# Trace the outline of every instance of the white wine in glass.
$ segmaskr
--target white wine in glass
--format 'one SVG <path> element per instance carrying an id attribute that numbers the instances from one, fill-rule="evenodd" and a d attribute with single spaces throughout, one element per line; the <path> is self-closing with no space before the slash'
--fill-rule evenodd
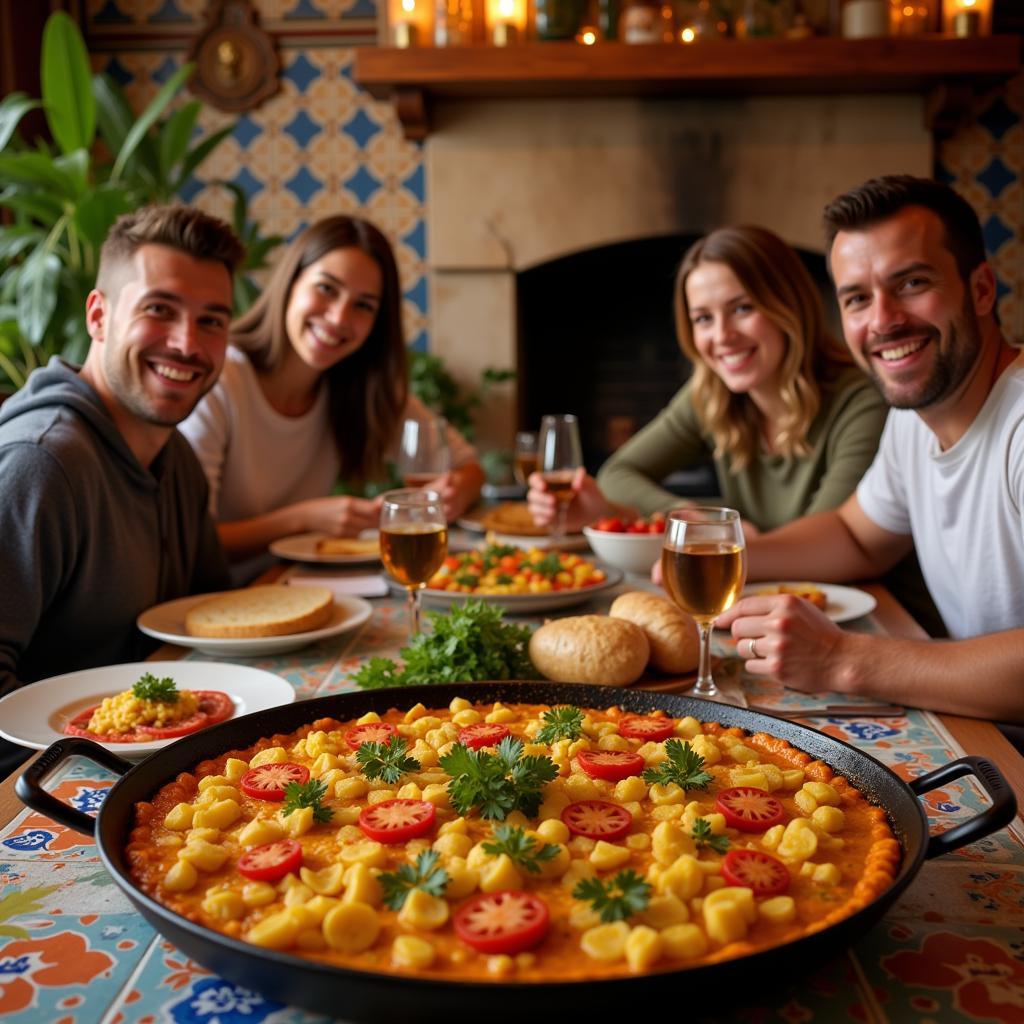
<path id="1" fill-rule="evenodd" d="M 420 592 L 440 567 L 447 554 L 447 522 L 439 494 L 435 491 L 419 489 L 404 489 L 386 492 L 383 496 L 380 524 L 380 545 L 382 561 L 388 573 L 407 590 L 411 639 L 420 632 Z"/>
<path id="2" fill-rule="evenodd" d="M 560 415 L 546 415 L 542 417 L 538 441 L 537 468 L 545 482 L 547 489 L 556 500 L 556 520 L 551 532 L 554 539 L 564 538 L 567 510 L 575 495 L 571 485 L 576 471 L 583 463 L 578 421 L 574 414 Z"/>
<path id="3" fill-rule="evenodd" d="M 513 461 L 513 475 L 518 484 L 525 489 L 529 487 L 528 479 L 531 474 L 536 471 L 538 463 L 537 447 L 538 441 L 537 434 L 530 431 L 521 431 L 516 433 Z"/>
<path id="4" fill-rule="evenodd" d="M 690 695 L 702 697 L 715 697 L 718 693 L 710 670 L 710 639 L 714 620 L 738 600 L 746 578 L 746 551 L 740 516 L 736 510 L 718 507 L 692 507 L 672 510 L 667 519 L 661 563 L 664 585 L 672 601 L 696 620 L 700 634 L 700 658 L 698 678 Z"/>
<path id="5" fill-rule="evenodd" d="M 416 418 L 406 419 L 403 424 L 397 466 L 399 474 L 407 487 L 421 487 L 435 480 L 450 469 L 450 453 L 447 434 L 447 422 L 442 416 L 430 416 L 424 419 Z"/>

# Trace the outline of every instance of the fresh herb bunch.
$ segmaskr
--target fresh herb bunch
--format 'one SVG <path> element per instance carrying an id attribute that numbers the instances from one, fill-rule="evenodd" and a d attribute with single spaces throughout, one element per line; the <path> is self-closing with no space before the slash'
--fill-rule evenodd
<path id="1" fill-rule="evenodd" d="M 575 899 L 591 903 L 593 909 L 598 913 L 602 922 L 607 923 L 624 920 L 646 909 L 650 901 L 651 886 L 632 870 L 623 870 L 605 882 L 596 877 L 583 879 L 574 888 L 572 894 Z"/>
<path id="2" fill-rule="evenodd" d="M 545 843 L 539 847 L 535 839 L 527 835 L 522 828 L 503 824 L 494 826 L 492 833 L 492 840 L 483 842 L 483 850 L 495 856 L 506 854 L 515 863 L 531 873 L 539 874 L 541 870 L 540 864 L 558 855 L 559 845 Z"/>
<path id="3" fill-rule="evenodd" d="M 390 784 L 397 783 L 404 773 L 419 771 L 421 766 L 419 760 L 407 755 L 407 742 L 404 737 L 392 736 L 387 743 L 377 742 L 366 742 L 360 745 L 356 754 L 357 761 L 364 776 L 371 780 L 379 778 Z"/>
<path id="4" fill-rule="evenodd" d="M 562 569 L 560 558 L 557 552 L 553 552 L 546 555 L 541 559 L 533 563 L 531 567 L 532 571 L 541 575 L 548 579 L 553 579 Z"/>
<path id="5" fill-rule="evenodd" d="M 179 696 L 174 679 L 170 677 L 158 678 L 147 672 L 141 676 L 132 688 L 132 693 L 136 698 L 153 701 L 160 701 L 166 703 L 177 703 Z"/>
<path id="6" fill-rule="evenodd" d="M 650 784 L 663 784 L 675 783 L 684 790 L 695 789 L 704 789 L 713 779 L 712 775 L 703 770 L 704 758 L 691 748 L 688 742 L 681 742 L 677 739 L 668 739 L 664 747 L 669 758 L 655 767 L 647 768 L 643 773 L 643 780 Z"/>
<path id="7" fill-rule="evenodd" d="M 284 803 L 281 810 L 282 816 L 286 817 L 294 811 L 307 807 L 312 807 L 314 821 L 321 824 L 329 822 L 333 817 L 335 811 L 322 805 L 322 801 L 326 793 L 327 787 L 325 782 L 312 779 L 302 784 L 292 782 L 287 784 L 284 789 Z"/>
<path id="8" fill-rule="evenodd" d="M 578 738 L 582 731 L 584 716 L 581 710 L 572 706 L 563 706 L 554 708 L 542 714 L 544 725 L 534 738 L 538 742 L 551 744 L 560 739 L 566 739 L 573 740 Z"/>
<path id="9" fill-rule="evenodd" d="M 690 833 L 698 848 L 707 847 L 720 854 L 724 854 L 730 845 L 730 839 L 724 835 L 717 835 L 712 832 L 709 821 L 704 818 L 697 818 Z"/>
<path id="10" fill-rule="evenodd" d="M 380 874 L 378 878 L 383 890 L 383 902 L 392 910 L 401 910 L 408 895 L 415 887 L 433 896 L 442 897 L 450 878 L 444 867 L 438 867 L 439 853 L 434 850 L 425 850 L 419 854 L 414 864 L 403 864 L 397 871 Z"/>
<path id="11" fill-rule="evenodd" d="M 454 607 L 450 614 L 436 613 L 429 616 L 433 629 L 431 633 L 420 633 L 400 653 L 404 667 L 389 659 L 373 658 L 351 677 L 363 689 L 399 686 L 423 685 L 432 683 L 533 678 L 537 673 L 528 656 L 527 647 L 531 633 L 529 628 L 503 622 L 503 608 L 477 600 L 467 600 L 463 605 Z"/>
<path id="12" fill-rule="evenodd" d="M 450 802 L 460 815 L 466 815 L 475 807 L 484 819 L 504 820 L 512 811 L 519 810 L 528 817 L 536 816 L 541 802 L 543 786 L 557 777 L 559 769 L 549 758 L 537 755 L 523 756 L 524 745 L 520 739 L 508 736 L 498 743 L 494 754 L 481 750 L 472 750 L 457 742 L 448 754 L 440 759 L 440 766 L 452 779 L 448 789 Z"/>

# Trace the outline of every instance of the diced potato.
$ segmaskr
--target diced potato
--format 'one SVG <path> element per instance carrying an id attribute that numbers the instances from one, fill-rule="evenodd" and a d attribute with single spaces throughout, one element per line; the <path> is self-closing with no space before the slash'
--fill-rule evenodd
<path id="1" fill-rule="evenodd" d="M 613 790 L 614 799 L 621 803 L 642 801 L 648 794 L 648 786 L 640 776 L 631 776 L 616 783 Z"/>
<path id="2" fill-rule="evenodd" d="M 758 914 L 767 921 L 777 924 L 787 924 L 796 919 L 795 901 L 791 896 L 781 895 L 764 900 L 757 906 Z"/>
<path id="3" fill-rule="evenodd" d="M 496 705 L 490 713 L 486 715 L 484 720 L 488 723 L 493 723 L 506 724 L 515 720 L 515 713 L 510 709 Z"/>
<path id="4" fill-rule="evenodd" d="M 365 796 L 368 792 L 369 788 L 367 782 L 362 778 L 357 776 L 341 780 L 336 783 L 334 789 L 334 794 L 337 799 L 347 801 L 357 800 Z"/>
<path id="5" fill-rule="evenodd" d="M 587 860 L 573 859 L 561 880 L 561 886 L 571 892 L 582 879 L 597 877 L 597 869 Z"/>
<path id="6" fill-rule="evenodd" d="M 290 887 L 284 895 L 284 902 L 285 906 L 290 907 L 302 906 L 308 902 L 314 895 L 313 890 L 305 884 L 301 882 Z"/>
<path id="7" fill-rule="evenodd" d="M 292 947 L 301 928 L 300 922 L 285 909 L 269 916 L 256 924 L 249 930 L 245 937 L 247 941 L 264 948 L 275 949 L 286 949 Z"/>
<path id="8" fill-rule="evenodd" d="M 656 766 L 667 759 L 668 756 L 663 742 L 648 741 L 642 744 L 635 752 L 643 758 L 648 766 Z"/>
<path id="9" fill-rule="evenodd" d="M 468 835 L 468 823 L 466 819 L 460 816 L 444 823 L 439 826 L 438 831 L 438 835 L 455 834 Z"/>
<path id="10" fill-rule="evenodd" d="M 465 698 L 461 697 L 454 697 L 449 705 L 449 710 L 455 714 L 471 708 L 472 706 L 471 702 Z"/>
<path id="11" fill-rule="evenodd" d="M 381 723 L 380 715 L 375 712 L 371 711 L 366 713 L 355 721 L 359 724 L 357 725 Z"/>
<path id="12" fill-rule="evenodd" d="M 661 821 L 654 829 L 651 835 L 653 857 L 657 863 L 666 866 L 670 865 L 679 857 L 684 854 L 696 855 L 696 846 L 691 836 L 676 823 L 669 821 Z"/>
<path id="13" fill-rule="evenodd" d="M 188 842 L 177 854 L 178 861 L 186 861 L 199 871 L 212 872 L 218 870 L 224 863 L 228 855 L 227 850 L 220 846 L 216 846 L 204 840 L 196 840 Z"/>
<path id="14" fill-rule="evenodd" d="M 691 748 L 704 759 L 705 767 L 713 766 L 721 761 L 722 757 L 722 753 L 720 748 L 713 738 L 703 734 L 699 734 L 691 740 Z"/>
<path id="15" fill-rule="evenodd" d="M 434 896 L 418 888 L 414 888 L 407 895 L 402 908 L 398 914 L 398 921 L 405 926 L 426 930 L 433 930 L 441 927 L 449 920 L 449 903 L 442 897 Z"/>
<path id="16" fill-rule="evenodd" d="M 757 768 L 752 768 L 744 766 L 731 770 L 729 780 L 732 786 L 752 787 L 768 791 L 768 780 L 764 773 Z"/>
<path id="17" fill-rule="evenodd" d="M 717 895 L 726 890 L 721 889 L 710 894 L 703 904 L 703 916 L 705 929 L 709 938 L 713 941 L 722 945 L 741 939 L 746 935 L 749 926 L 743 911 L 738 903 L 730 901 L 709 905 L 708 900 L 712 896 Z"/>
<path id="18" fill-rule="evenodd" d="M 285 748 L 278 746 L 274 746 L 265 749 L 257 753 L 249 762 L 249 769 L 254 768 L 264 764 L 273 763 L 283 763 L 289 761 L 289 755 Z"/>
<path id="19" fill-rule="evenodd" d="M 804 784 L 803 791 L 807 792 L 816 800 L 819 805 L 834 806 L 838 806 L 841 802 L 841 798 L 838 792 L 834 787 L 827 783 L 818 781 L 811 781 Z"/>
<path id="20" fill-rule="evenodd" d="M 593 780 L 583 773 L 574 772 L 564 781 L 564 792 L 569 798 L 570 802 L 574 802 L 601 798 L 602 792 L 600 788 Z"/>
<path id="21" fill-rule="evenodd" d="M 765 787 L 769 792 L 773 792 L 784 787 L 784 778 L 782 770 L 770 763 L 765 763 L 760 765 L 758 769 L 765 779 L 766 783 Z"/>
<path id="22" fill-rule="evenodd" d="M 472 840 L 467 834 L 447 833 L 438 837 L 431 846 L 444 858 L 455 857 L 465 858 L 474 845 Z"/>
<path id="23" fill-rule="evenodd" d="M 237 758 L 231 757 L 226 760 L 224 771 L 225 778 L 231 783 L 237 783 L 249 769 L 249 763 Z"/>
<path id="24" fill-rule="evenodd" d="M 490 863 L 480 869 L 480 878 L 479 887 L 482 892 L 490 893 L 513 889 L 518 889 L 522 887 L 522 878 L 513 861 L 506 854 L 502 854 Z"/>
<path id="25" fill-rule="evenodd" d="M 312 807 L 301 807 L 292 811 L 286 816 L 282 816 L 281 821 L 287 835 L 293 838 L 297 838 L 310 830 L 315 824 Z"/>
<path id="26" fill-rule="evenodd" d="M 701 724 L 697 719 L 692 716 L 686 716 L 679 720 L 674 730 L 675 735 L 685 740 L 691 740 L 701 731 Z"/>
<path id="27" fill-rule="evenodd" d="M 657 806 L 673 804 L 683 804 L 687 798 L 684 790 L 674 782 L 665 784 L 655 783 L 650 786 L 648 795 L 651 803 Z"/>
<path id="28" fill-rule="evenodd" d="M 631 928 L 625 943 L 625 957 L 631 971 L 635 973 L 641 973 L 647 971 L 660 959 L 662 952 L 662 942 L 657 931 L 646 925 L 639 925 Z"/>
<path id="29" fill-rule="evenodd" d="M 841 831 L 845 824 L 845 814 L 840 808 L 827 805 L 821 805 L 811 815 L 811 823 L 823 831 L 829 833 Z"/>
<path id="30" fill-rule="evenodd" d="M 559 819 L 548 819 L 541 822 L 535 830 L 536 836 L 543 842 L 564 844 L 568 842 L 570 835 L 569 828 Z"/>
<path id="31" fill-rule="evenodd" d="M 818 806 L 818 802 L 806 789 L 802 789 L 794 795 L 794 803 L 803 813 L 809 816 Z"/>
<path id="32" fill-rule="evenodd" d="M 463 898 L 475 891 L 479 883 L 479 873 L 476 869 L 469 867 L 465 860 L 461 858 L 451 858 L 444 865 L 450 879 L 445 888 L 445 897 L 454 900 Z"/>
<path id="33" fill-rule="evenodd" d="M 818 836 L 807 819 L 797 818 L 790 821 L 786 826 L 782 837 L 776 849 L 777 854 L 782 858 L 793 861 L 800 861 L 810 859 L 818 850 Z"/>
<path id="34" fill-rule="evenodd" d="M 323 777 L 327 772 L 341 767 L 341 762 L 336 753 L 326 751 L 318 755 L 311 768 L 311 773 L 313 777 L 323 780 Z"/>
<path id="35" fill-rule="evenodd" d="M 205 827 L 194 827 L 187 832 L 186 837 L 187 842 L 199 841 L 203 841 L 214 844 L 219 844 L 221 837 L 220 830 L 215 828 Z"/>
<path id="36" fill-rule="evenodd" d="M 640 912 L 639 917 L 646 924 L 660 931 L 666 928 L 689 921 L 689 911 L 685 903 L 672 894 L 656 895 L 651 897 L 645 910 Z"/>
<path id="37" fill-rule="evenodd" d="M 569 914 L 569 925 L 577 930 L 584 931 L 596 927 L 602 923 L 599 914 L 588 902 L 574 901 Z"/>
<path id="38" fill-rule="evenodd" d="M 464 727 L 478 723 L 484 718 L 479 712 L 471 708 L 467 708 L 454 714 L 452 720 L 457 726 Z"/>
<path id="39" fill-rule="evenodd" d="M 195 827 L 211 828 L 223 830 L 229 827 L 242 816 L 242 809 L 234 799 L 219 800 L 207 807 L 197 811 L 192 819 Z"/>
<path id="40" fill-rule="evenodd" d="M 422 717 L 426 714 L 426 708 L 422 702 L 418 702 L 407 711 L 403 719 L 405 723 L 411 723 Z"/>
<path id="41" fill-rule="evenodd" d="M 736 763 L 744 764 L 757 761 L 759 757 L 758 753 L 749 747 L 741 743 L 734 743 L 729 746 L 729 754 Z"/>
<path id="42" fill-rule="evenodd" d="M 372 946 L 376 941 L 380 931 L 380 921 L 376 910 L 367 904 L 355 902 L 341 904 L 331 910 L 323 920 L 323 935 L 328 945 L 337 952 L 350 955 L 362 952 Z"/>
<path id="43" fill-rule="evenodd" d="M 671 894 L 682 900 L 695 896 L 700 892 L 704 885 L 705 875 L 694 855 L 683 854 L 661 872 L 656 884 L 659 894 Z"/>
<path id="44" fill-rule="evenodd" d="M 761 837 L 761 845 L 765 850 L 770 851 L 777 849 L 779 843 L 785 831 L 785 826 L 780 823 L 767 830 Z"/>
<path id="45" fill-rule="evenodd" d="M 630 849 L 637 851 L 646 850 L 651 847 L 651 837 L 646 833 L 636 833 L 626 836 L 623 841 L 625 846 Z"/>
<path id="46" fill-rule="evenodd" d="M 549 784 L 538 812 L 538 817 L 542 822 L 549 819 L 559 820 L 562 812 L 573 800 L 562 791 L 554 789 L 553 784 Z"/>
<path id="47" fill-rule="evenodd" d="M 591 741 L 586 738 L 580 738 L 570 744 L 567 752 L 570 758 L 576 758 L 581 752 L 590 750 L 592 746 Z"/>
<path id="48" fill-rule="evenodd" d="M 322 895 L 333 896 L 340 892 L 343 886 L 344 867 L 336 862 L 319 870 L 313 870 L 302 866 L 299 873 L 302 880 L 313 892 Z"/>
<path id="49" fill-rule="evenodd" d="M 372 789 L 367 795 L 367 803 L 372 806 L 372 805 L 395 799 L 397 798 L 397 791 L 390 788 L 383 788 L 379 789 Z"/>
<path id="50" fill-rule="evenodd" d="M 707 950 L 708 946 L 707 939 L 702 929 L 695 924 L 689 923 L 684 923 L 669 927 L 660 933 L 664 953 L 669 958 L 675 960 L 691 960 L 702 956 Z"/>
<path id="51" fill-rule="evenodd" d="M 451 805 L 447 782 L 442 784 L 438 783 L 432 783 L 425 786 L 422 792 L 422 799 L 432 804 L 438 809 L 450 809 Z"/>
<path id="52" fill-rule="evenodd" d="M 516 966 L 515 962 L 511 956 L 503 954 L 487 956 L 486 962 L 487 970 L 490 975 L 497 977 L 507 977 L 515 972 Z"/>
<path id="53" fill-rule="evenodd" d="M 423 796 L 420 786 L 413 782 L 409 782 L 399 788 L 396 795 L 401 799 L 408 799 L 421 800 Z"/>
<path id="54" fill-rule="evenodd" d="M 416 970 L 423 970 L 432 965 L 436 955 L 434 947 L 427 939 L 418 936 L 408 935 L 403 935 L 396 938 L 392 944 L 391 961 L 394 966 Z"/>
<path id="55" fill-rule="evenodd" d="M 191 890 L 198 881 L 198 873 L 196 869 L 188 860 L 178 859 L 166 873 L 161 883 L 163 889 L 172 892 L 183 892 Z"/>
<path id="56" fill-rule="evenodd" d="M 812 880 L 820 884 L 831 886 L 838 884 L 842 879 L 842 874 L 839 868 L 835 864 L 829 863 L 824 863 L 817 866 L 812 875 Z"/>
<path id="57" fill-rule="evenodd" d="M 599 750 L 607 750 L 628 751 L 632 749 L 632 746 L 627 738 L 615 733 L 608 733 L 600 737 L 597 744 Z"/>
<path id="58" fill-rule="evenodd" d="M 276 889 L 268 883 L 263 881 L 250 881 L 243 887 L 241 895 L 243 903 L 250 908 L 268 905 L 276 900 L 278 896 Z"/>
<path id="59" fill-rule="evenodd" d="M 175 805 L 167 814 L 165 818 L 165 824 L 168 829 L 183 831 L 189 829 L 192 825 L 195 808 L 191 804 L 182 802 Z"/>
<path id="60" fill-rule="evenodd" d="M 784 769 L 782 772 L 783 783 L 781 787 L 787 790 L 794 790 L 801 786 L 805 779 L 805 773 L 803 769 Z"/>
<path id="61" fill-rule="evenodd" d="M 558 853 L 539 864 L 540 870 L 536 877 L 551 879 L 561 877 L 567 870 L 571 862 L 571 855 L 566 845 L 559 843 L 555 845 Z"/>
<path id="62" fill-rule="evenodd" d="M 382 904 L 383 894 L 382 888 L 373 869 L 363 863 L 356 863 L 349 867 L 344 874 L 345 891 L 342 902 L 358 902 L 374 907 L 378 907 Z"/>
<path id="63" fill-rule="evenodd" d="M 588 837 L 576 835 L 569 840 L 567 845 L 573 857 L 588 857 L 596 845 L 596 841 Z"/>
<path id="64" fill-rule="evenodd" d="M 380 842 L 366 840 L 342 847 L 340 851 L 341 860 L 347 865 L 363 864 L 369 867 L 383 867 L 387 861 L 387 851 Z"/>
<path id="65" fill-rule="evenodd" d="M 628 924 L 622 920 L 612 923 L 600 924 L 585 931 L 581 936 L 580 945 L 584 953 L 591 958 L 603 962 L 612 963 L 623 959 L 626 951 L 626 944 L 630 931 Z"/>
<path id="66" fill-rule="evenodd" d="M 628 862 L 632 857 L 632 851 L 625 847 L 599 840 L 590 855 L 590 862 L 600 871 L 610 871 L 620 867 Z"/>
<path id="67" fill-rule="evenodd" d="M 733 903 L 739 907 L 745 921 L 749 924 L 755 923 L 757 915 L 753 892 L 750 888 L 743 886 L 727 886 L 707 895 L 704 900 L 703 909 L 706 914 L 708 907 L 719 906 L 728 903 Z"/>
<path id="68" fill-rule="evenodd" d="M 655 807 L 651 810 L 650 817 L 654 820 L 659 822 L 670 821 L 677 821 L 682 819 L 684 814 L 684 807 L 680 804 L 669 804 Z"/>

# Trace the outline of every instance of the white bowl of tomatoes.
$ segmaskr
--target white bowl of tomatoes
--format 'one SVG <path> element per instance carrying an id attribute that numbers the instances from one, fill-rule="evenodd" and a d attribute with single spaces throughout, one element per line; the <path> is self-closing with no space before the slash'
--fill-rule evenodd
<path id="1" fill-rule="evenodd" d="M 593 551 L 601 561 L 628 572 L 647 575 L 660 556 L 665 527 L 665 516 L 658 512 L 651 516 L 629 520 L 617 516 L 605 517 L 582 529 Z"/>

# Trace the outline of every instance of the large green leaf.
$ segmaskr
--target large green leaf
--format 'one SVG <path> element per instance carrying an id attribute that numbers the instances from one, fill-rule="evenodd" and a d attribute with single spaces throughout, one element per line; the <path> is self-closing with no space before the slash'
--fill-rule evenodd
<path id="1" fill-rule="evenodd" d="M 234 125 L 230 125 L 215 132 L 208 136 L 188 153 L 184 159 L 181 169 L 172 186 L 172 191 L 178 191 L 218 145 L 234 131 Z"/>
<path id="2" fill-rule="evenodd" d="M 29 225 L 14 225 L 6 227 L 0 227 L 0 260 L 13 260 L 25 249 L 43 240 L 45 236 L 41 230 Z"/>
<path id="3" fill-rule="evenodd" d="M 57 304 L 59 282 L 61 271 L 61 261 L 43 246 L 35 250 L 22 266 L 18 281 L 18 323 L 29 344 L 37 345 L 42 341 Z"/>
<path id="4" fill-rule="evenodd" d="M 12 92 L 0 100 L 0 152 L 5 148 L 13 135 L 19 122 L 26 112 L 39 106 L 39 102 L 29 98 L 26 94 L 19 92 Z"/>
<path id="5" fill-rule="evenodd" d="M 159 135 L 159 148 L 161 179 L 168 183 L 172 169 L 185 157 L 201 107 L 197 100 L 186 104 L 169 116 Z"/>
<path id="6" fill-rule="evenodd" d="M 74 177 L 58 166 L 55 160 L 41 153 L 33 152 L 24 152 L 9 154 L 0 154 L 0 179 L 12 183 L 37 187 L 68 199 L 74 199 L 78 193 L 78 188 Z"/>
<path id="7" fill-rule="evenodd" d="M 79 149 L 59 157 L 53 161 L 55 167 L 67 175 L 76 188 L 76 197 L 81 197 L 89 187 L 89 177 L 91 165 L 91 158 L 89 152 L 83 149 Z"/>
<path id="8" fill-rule="evenodd" d="M 117 82 L 105 74 L 94 76 L 93 87 L 96 99 L 99 132 L 111 154 L 115 155 L 120 152 L 135 120 L 135 115 Z M 147 190 L 155 187 L 160 175 L 158 158 L 152 141 L 147 135 L 139 143 L 135 152 L 125 166 L 125 177 L 131 179 Z"/>
<path id="9" fill-rule="evenodd" d="M 0 194 L 0 205 L 7 208 L 24 217 L 38 221 L 48 226 L 55 224 L 63 214 L 63 204 L 57 199 L 42 192 L 26 190 L 23 186 L 12 186 Z"/>
<path id="10" fill-rule="evenodd" d="M 81 236 L 96 250 L 100 248 L 116 218 L 132 209 L 134 204 L 126 190 L 115 185 L 107 185 L 98 189 L 79 203 L 75 209 L 74 223 Z"/>
<path id="11" fill-rule="evenodd" d="M 141 141 L 194 70 L 194 64 L 186 64 L 167 80 L 130 130 L 116 158 L 111 177 L 115 181 L 120 178 L 128 161 Z"/>
<path id="12" fill-rule="evenodd" d="M 44 29 L 41 62 L 41 86 L 45 113 L 51 133 L 63 152 L 68 153 L 78 149 L 90 149 L 95 137 L 96 112 L 91 83 L 91 71 L 86 47 L 76 24 L 65 12 L 57 11 L 48 18 Z"/>

